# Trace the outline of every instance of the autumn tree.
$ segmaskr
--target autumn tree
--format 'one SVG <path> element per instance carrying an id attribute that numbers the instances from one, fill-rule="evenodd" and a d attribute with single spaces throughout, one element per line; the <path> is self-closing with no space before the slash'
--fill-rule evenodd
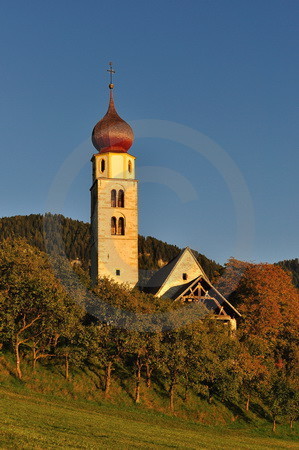
<path id="1" fill-rule="evenodd" d="M 243 275 L 247 268 L 251 266 L 251 263 L 243 261 L 238 260 L 232 257 L 231 257 L 225 265 L 225 267 L 220 277 L 215 284 L 217 288 L 222 294 L 224 297 L 228 298 L 238 287 L 240 281 Z"/>
<path id="2" fill-rule="evenodd" d="M 245 349 L 240 354 L 241 365 L 243 372 L 242 390 L 247 396 L 246 410 L 249 407 L 249 400 L 253 391 L 263 391 L 261 384 L 267 385 L 267 393 L 264 397 L 273 418 L 273 429 L 275 430 L 277 417 L 282 414 L 287 402 L 288 396 L 291 392 L 288 387 L 288 379 L 295 374 L 298 366 L 299 320 L 298 312 L 299 302 L 298 291 L 292 283 L 291 276 L 280 267 L 270 264 L 249 265 L 245 271 L 234 294 L 234 301 L 243 318 L 239 327 L 239 335 Z M 279 369 L 283 377 L 276 374 Z"/>
<path id="3" fill-rule="evenodd" d="M 246 397 L 245 409 L 249 412 L 251 399 L 253 395 L 258 393 L 259 387 L 262 383 L 266 381 L 269 374 L 267 367 L 265 363 L 265 358 L 263 354 L 259 351 L 260 347 L 259 345 L 255 346 L 253 341 L 249 343 L 247 340 L 247 346 L 243 345 L 240 352 L 238 356 L 238 363 L 241 376 L 241 386 L 240 384 L 241 394 Z"/>
<path id="4" fill-rule="evenodd" d="M 244 335 L 251 336 L 256 336 L 266 339 L 268 343 L 274 346 L 278 343 L 278 339 L 285 341 L 292 337 L 292 339 L 298 339 L 299 327 L 299 317 L 297 313 L 299 306 L 299 300 L 298 291 L 293 285 L 290 277 L 281 267 L 268 264 L 251 265 L 245 272 L 239 284 L 235 298 L 237 302 L 238 309 L 245 318 L 240 327 Z"/>

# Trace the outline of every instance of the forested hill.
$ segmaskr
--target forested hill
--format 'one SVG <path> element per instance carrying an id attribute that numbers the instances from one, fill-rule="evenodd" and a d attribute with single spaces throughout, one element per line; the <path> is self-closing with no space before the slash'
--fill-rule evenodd
<path id="1" fill-rule="evenodd" d="M 62 246 L 58 244 L 63 240 L 64 247 L 64 251 L 67 257 L 71 260 L 79 259 L 84 267 L 88 267 L 89 263 L 89 241 L 90 237 L 89 224 L 67 218 L 61 215 L 56 215 L 46 214 L 45 216 L 38 214 L 34 214 L 27 216 L 21 216 L 5 217 L 0 219 L 0 241 L 6 238 L 19 237 L 25 237 L 29 244 L 33 245 L 43 251 L 47 251 L 45 243 L 45 234 L 48 239 L 48 245 L 51 245 L 51 249 L 58 249 Z M 51 231 L 51 222 L 53 226 Z"/>
<path id="2" fill-rule="evenodd" d="M 71 260 L 80 259 L 84 268 L 88 268 L 90 261 L 90 224 L 64 217 L 63 215 L 53 215 L 48 213 L 44 216 L 39 214 L 34 214 L 27 216 L 23 216 L 5 217 L 0 219 L 0 241 L 6 238 L 17 236 L 25 237 L 28 242 L 43 251 L 47 250 L 45 244 L 45 230 L 47 238 L 47 246 L 56 249 L 62 248 L 59 243 L 62 239 L 66 256 Z M 176 256 L 181 249 L 177 246 L 168 244 L 152 237 L 147 237 L 139 236 L 139 268 L 145 270 L 157 270 Z M 221 272 L 222 266 L 195 251 L 194 253 L 208 276 L 213 279 Z"/>
<path id="3" fill-rule="evenodd" d="M 299 287 L 299 259 L 297 258 L 295 259 L 280 261 L 277 264 L 281 266 L 282 268 L 291 273 L 293 281 L 293 283 L 298 289 Z"/>
<path id="4" fill-rule="evenodd" d="M 148 236 L 148 237 L 139 236 L 139 269 L 147 269 L 151 270 L 158 269 L 174 258 L 182 250 L 177 246 L 168 244 L 153 237 Z M 218 276 L 224 268 L 214 261 L 209 259 L 205 256 L 196 251 L 192 250 L 209 278 L 214 278 Z"/>

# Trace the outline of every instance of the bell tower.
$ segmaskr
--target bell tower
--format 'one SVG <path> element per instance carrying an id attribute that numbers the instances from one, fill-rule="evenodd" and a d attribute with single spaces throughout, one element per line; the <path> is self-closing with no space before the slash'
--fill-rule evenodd
<path id="1" fill-rule="evenodd" d="M 109 108 L 106 114 L 95 126 L 92 133 L 92 142 L 98 153 L 94 154 L 91 160 L 92 164 L 91 211 L 91 274 L 94 285 L 98 278 L 106 276 L 120 283 L 126 283 L 132 288 L 138 283 L 138 199 L 137 186 L 138 182 L 135 178 L 135 157 L 127 153 L 133 143 L 134 135 L 130 126 L 117 113 L 114 105 L 112 75 L 114 71 L 110 62 L 110 82 L 109 86 L 110 92 Z"/>

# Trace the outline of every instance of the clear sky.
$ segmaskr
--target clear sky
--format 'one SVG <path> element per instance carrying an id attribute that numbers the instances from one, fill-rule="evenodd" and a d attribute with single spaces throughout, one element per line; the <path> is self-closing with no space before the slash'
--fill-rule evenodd
<path id="1" fill-rule="evenodd" d="M 0 28 L 1 67 L 1 134 L 0 217 L 45 212 L 50 208 L 74 219 L 89 221 L 89 189 L 91 182 L 90 158 L 94 152 L 90 139 L 93 126 L 106 112 L 108 100 L 108 61 L 113 61 L 115 69 L 115 101 L 119 114 L 135 127 L 136 140 L 130 152 L 138 158 L 140 232 L 180 246 L 189 246 L 222 263 L 232 256 L 245 260 L 270 262 L 298 257 L 298 228 L 299 217 L 298 194 L 298 7 L 299 1 L 214 0 L 104 1 L 97 0 L 13 1 L 1 3 Z M 50 202 L 51 192 L 56 192 L 56 206 Z M 75 163 L 78 151 L 80 162 Z"/>

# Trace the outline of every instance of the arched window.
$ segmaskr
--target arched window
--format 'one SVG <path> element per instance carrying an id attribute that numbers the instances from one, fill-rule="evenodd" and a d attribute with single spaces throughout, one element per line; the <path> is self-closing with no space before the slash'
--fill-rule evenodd
<path id="1" fill-rule="evenodd" d="M 116 235 L 116 217 L 112 217 L 111 220 L 111 235 Z"/>
<path id="2" fill-rule="evenodd" d="M 132 171 L 132 163 L 129 159 L 128 166 L 128 170 L 130 174 Z"/>
<path id="3" fill-rule="evenodd" d="M 114 188 L 111 192 L 111 207 L 116 207 L 116 191 Z"/>
<path id="4" fill-rule="evenodd" d="M 105 160 L 103 159 L 101 159 L 101 172 L 104 172 L 105 170 Z"/>
<path id="5" fill-rule="evenodd" d="M 124 192 L 123 190 L 119 190 L 118 193 L 118 207 L 124 207 Z"/>
<path id="6" fill-rule="evenodd" d="M 121 216 L 118 220 L 118 235 L 125 235 L 125 227 L 124 218 L 122 217 Z"/>

